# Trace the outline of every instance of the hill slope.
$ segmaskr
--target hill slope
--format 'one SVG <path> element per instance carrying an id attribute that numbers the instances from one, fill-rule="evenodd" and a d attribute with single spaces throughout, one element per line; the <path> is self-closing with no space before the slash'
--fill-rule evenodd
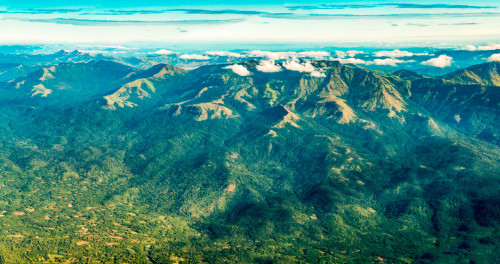
<path id="1" fill-rule="evenodd" d="M 407 71 L 384 75 L 357 66 L 325 61 L 296 63 L 314 70 L 298 71 L 280 62 L 281 72 L 259 72 L 257 60 L 240 64 L 251 73 L 243 77 L 225 65 L 211 65 L 188 71 L 167 65 L 158 65 L 144 71 L 115 63 L 96 61 L 82 64 L 62 64 L 1 84 L 0 127 L 0 227 L 0 255 L 3 261 L 17 263 L 70 261 L 83 262 L 176 263 L 444 263 L 457 262 L 494 263 L 500 253 L 498 245 L 500 178 L 500 150 L 498 136 L 499 86 L 487 84 L 489 76 L 479 83 L 469 84 L 443 78 L 424 77 Z M 46 90 L 35 88 L 41 84 Z"/>

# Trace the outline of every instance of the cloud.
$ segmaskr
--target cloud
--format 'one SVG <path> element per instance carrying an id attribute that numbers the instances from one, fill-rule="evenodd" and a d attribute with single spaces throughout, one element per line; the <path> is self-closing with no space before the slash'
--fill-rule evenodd
<path id="1" fill-rule="evenodd" d="M 428 24 L 418 23 L 407 23 L 406 25 L 411 26 L 422 27 L 426 27 L 430 26 Z"/>
<path id="2" fill-rule="evenodd" d="M 9 17 L 4 19 L 14 20 L 26 22 L 52 23 L 57 24 L 66 24 L 80 26 L 114 26 L 137 25 L 197 25 L 226 24 L 243 22 L 243 19 L 214 20 L 188 20 L 166 21 L 133 20 L 103 20 L 85 19 L 63 18 L 32 19 L 28 18 Z"/>
<path id="3" fill-rule="evenodd" d="M 487 46 L 479 46 L 478 45 L 477 50 L 481 51 L 485 51 L 496 50 L 500 49 L 500 44 L 490 44 Z"/>
<path id="4" fill-rule="evenodd" d="M 464 22 L 462 23 L 457 23 L 445 24 L 443 23 L 438 25 L 445 25 L 460 26 L 475 25 L 477 25 L 481 23 L 471 22 Z"/>
<path id="5" fill-rule="evenodd" d="M 379 51 L 374 53 L 375 56 L 378 57 L 389 57 L 393 58 L 402 57 L 410 57 L 414 55 L 412 52 L 404 51 L 403 51 L 396 49 L 397 50 L 389 51 Z"/>
<path id="6" fill-rule="evenodd" d="M 220 10 L 204 9 L 167 9 L 164 11 L 168 11 L 183 12 L 187 14 L 195 14 L 216 15 L 230 14 L 243 15 L 292 15 L 292 13 L 273 13 L 260 11 L 244 10 L 224 9 Z"/>
<path id="7" fill-rule="evenodd" d="M 351 57 L 355 57 L 356 55 L 364 53 L 363 51 L 351 50 L 347 51 L 335 51 L 337 57 L 341 58 L 345 58 L 346 56 Z"/>
<path id="8" fill-rule="evenodd" d="M 245 67 L 241 65 L 236 64 L 232 65 L 224 67 L 224 69 L 230 69 L 235 73 L 241 76 L 249 76 L 250 74 L 246 67 Z"/>
<path id="9" fill-rule="evenodd" d="M 159 14 L 164 13 L 167 11 L 165 10 L 148 10 L 150 9 L 133 10 L 127 9 L 123 10 L 115 9 L 111 9 L 109 10 L 89 11 L 87 9 L 85 13 L 82 13 L 82 15 L 126 15 L 147 14 Z"/>
<path id="10" fill-rule="evenodd" d="M 308 61 L 302 64 L 294 60 L 293 60 L 283 63 L 283 67 L 284 67 L 288 70 L 302 72 L 307 72 L 311 73 L 311 72 L 315 71 L 315 67 Z"/>
<path id="11" fill-rule="evenodd" d="M 82 44 L 78 45 L 75 45 L 79 47 L 90 48 L 95 48 L 111 50 L 131 50 L 138 49 L 133 47 L 129 47 L 118 45 L 93 45 Z"/>
<path id="12" fill-rule="evenodd" d="M 452 58 L 452 57 L 445 55 L 440 55 L 439 57 L 430 59 L 421 63 L 422 65 L 426 65 L 436 67 L 442 68 L 446 67 L 451 66 Z"/>
<path id="13" fill-rule="evenodd" d="M 500 44 L 490 44 L 486 46 L 483 46 L 467 45 L 460 49 L 462 50 L 475 51 L 487 51 L 496 50 L 500 49 Z"/>
<path id="14" fill-rule="evenodd" d="M 76 9 L 36 9 L 14 10 L 6 10 L 0 11 L 0 13 L 21 14 L 50 14 L 71 13 L 75 13 L 79 12 L 83 15 L 135 15 L 140 14 L 144 15 L 153 14 L 160 14 L 170 12 L 182 12 L 186 14 L 218 15 L 230 14 L 239 15 L 265 15 L 269 16 L 278 15 L 294 15 L 291 13 L 275 13 L 259 11 L 226 9 L 217 10 L 209 9 L 100 9 L 92 10 L 81 8 Z"/>
<path id="15" fill-rule="evenodd" d="M 156 51 L 155 50 L 154 54 L 163 55 L 169 55 L 174 54 L 174 52 L 170 50 L 161 49 Z"/>
<path id="16" fill-rule="evenodd" d="M 465 5 L 443 4 L 417 4 L 395 3 L 388 3 L 386 4 L 331 4 L 309 5 L 301 5 L 287 6 L 286 8 L 290 10 L 313 10 L 346 9 L 348 8 L 353 9 L 370 8 L 374 8 L 384 6 L 393 6 L 397 8 L 414 9 L 430 9 L 434 8 L 445 9 L 486 9 L 497 8 L 493 6 L 487 6 Z"/>
<path id="17" fill-rule="evenodd" d="M 329 9 L 345 9 L 350 8 L 354 9 L 365 8 L 372 8 L 377 6 L 375 5 L 367 5 L 347 4 L 323 4 L 319 5 L 303 5 L 287 6 L 286 8 L 290 10 L 308 10 Z"/>
<path id="18" fill-rule="evenodd" d="M 461 49 L 461 50 L 476 51 L 477 49 L 477 47 L 473 45 L 469 45 L 471 44 L 467 45 L 462 48 Z"/>
<path id="19" fill-rule="evenodd" d="M 312 73 L 311 71 L 311 76 L 314 77 L 319 77 L 317 78 L 326 77 L 326 74 L 322 72 L 318 71 L 313 71 Z"/>
<path id="20" fill-rule="evenodd" d="M 330 56 L 330 53 L 325 51 L 315 51 L 293 52 L 274 52 L 266 51 L 256 50 L 248 53 L 249 56 L 254 57 L 263 57 L 267 58 L 271 60 L 276 60 L 292 58 L 310 58 L 319 59 L 324 58 Z"/>
<path id="21" fill-rule="evenodd" d="M 403 13 L 381 14 L 318 14 L 318 13 L 303 15 L 299 15 L 297 14 L 293 16 L 283 17 L 280 18 L 289 19 L 312 20 L 329 20 L 338 18 L 347 19 L 378 19 L 382 18 L 399 19 L 403 19 L 416 18 L 421 19 L 426 18 L 430 19 L 451 18 L 467 18 L 490 17 L 498 17 L 500 13 L 492 12 L 485 12 L 463 13 L 453 13 Z"/>
<path id="22" fill-rule="evenodd" d="M 206 60 L 211 59 L 208 56 L 196 54 L 184 54 L 178 57 L 181 59 L 190 60 Z"/>
<path id="23" fill-rule="evenodd" d="M 387 58 L 385 59 L 375 59 L 373 62 L 373 64 L 378 65 L 384 65 L 393 66 L 397 66 L 398 63 L 405 63 L 405 61 L 397 59 L 391 58 Z"/>
<path id="24" fill-rule="evenodd" d="M 73 9 L 71 8 L 60 8 L 55 9 L 36 9 L 16 10 L 6 10 L 0 11 L 0 13 L 17 14 L 59 14 L 76 13 L 84 11 L 86 9 L 80 8 Z"/>
<path id="25" fill-rule="evenodd" d="M 304 51 L 306 52 L 291 53 L 294 55 L 298 57 L 302 57 L 319 58 L 326 57 L 330 56 L 330 53 L 325 51 Z"/>
<path id="26" fill-rule="evenodd" d="M 249 56 L 254 57 L 266 57 L 271 60 L 276 60 L 283 59 L 287 58 L 286 54 L 285 54 L 282 52 L 272 52 L 266 51 L 256 50 L 248 53 Z"/>
<path id="27" fill-rule="evenodd" d="M 430 54 L 426 53 L 415 53 L 406 51 L 402 51 L 397 49 L 396 50 L 390 51 L 379 51 L 374 53 L 375 57 L 387 57 L 394 58 L 403 57 L 422 56 L 426 56 Z"/>
<path id="28" fill-rule="evenodd" d="M 282 70 L 282 68 L 278 65 L 275 64 L 274 61 L 269 61 L 263 60 L 265 61 L 261 61 L 256 67 L 257 70 L 263 72 L 278 72 Z"/>
<path id="29" fill-rule="evenodd" d="M 387 4 L 378 4 L 381 6 L 394 6 L 397 8 L 402 8 L 423 9 L 430 9 L 434 8 L 447 9 L 486 9 L 497 8 L 493 6 L 484 6 L 466 5 L 444 4 L 417 4 L 395 3 L 389 3 Z"/>
<path id="30" fill-rule="evenodd" d="M 365 51 L 350 50 L 351 51 L 347 51 L 347 55 L 350 57 L 354 57 L 359 54 L 363 54 L 364 52 Z"/>
<path id="31" fill-rule="evenodd" d="M 245 56 L 239 53 L 230 52 L 226 51 L 209 51 L 205 53 L 208 55 L 214 56 L 229 57 L 233 57 L 238 58 L 245 57 Z"/>
<path id="32" fill-rule="evenodd" d="M 363 60 L 355 58 L 348 58 L 346 59 L 340 58 L 336 59 L 333 59 L 337 61 L 338 61 L 343 64 L 366 64 L 367 62 Z"/>
<path id="33" fill-rule="evenodd" d="M 395 8 L 414 9 L 431 9 L 435 8 L 444 9 L 488 9 L 497 8 L 494 6 L 488 6 L 466 5 L 438 4 L 417 4 L 395 3 L 389 3 L 385 4 L 331 4 L 309 5 L 299 5 L 285 6 L 289 10 L 328 10 L 351 9 L 374 8 L 386 6 L 394 6 Z"/>
<path id="34" fill-rule="evenodd" d="M 499 54 L 495 54 L 491 55 L 488 59 L 488 61 L 496 61 L 500 62 L 500 52 Z"/>

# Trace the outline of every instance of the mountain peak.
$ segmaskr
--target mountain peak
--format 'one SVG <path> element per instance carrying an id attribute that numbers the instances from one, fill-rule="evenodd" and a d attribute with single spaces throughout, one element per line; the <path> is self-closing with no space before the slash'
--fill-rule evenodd
<path id="1" fill-rule="evenodd" d="M 491 86 L 500 86 L 500 62 L 495 61 L 471 66 L 465 69 L 462 69 L 443 76 L 443 78 L 451 81 L 463 84 L 475 84 Z"/>
<path id="2" fill-rule="evenodd" d="M 410 80 L 414 80 L 424 78 L 424 76 L 415 72 L 409 70 L 403 69 L 391 73 L 393 74 L 391 75 L 397 76 L 404 79 Z"/>

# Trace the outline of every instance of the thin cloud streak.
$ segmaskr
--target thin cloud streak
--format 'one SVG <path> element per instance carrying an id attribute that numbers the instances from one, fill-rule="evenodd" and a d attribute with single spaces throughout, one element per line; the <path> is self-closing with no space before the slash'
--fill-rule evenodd
<path id="1" fill-rule="evenodd" d="M 244 19 L 213 20 L 183 20 L 161 21 L 133 20 L 99 20 L 85 19 L 63 18 L 32 19 L 28 18 L 23 18 L 9 17 L 3 19 L 8 20 L 15 20 L 25 22 L 51 23 L 58 24 L 66 24 L 78 26 L 119 26 L 142 25 L 149 25 L 147 26 L 156 25 L 211 25 L 224 24 L 239 23 L 245 21 Z"/>
<path id="2" fill-rule="evenodd" d="M 498 7 L 492 6 L 486 6 L 466 5 L 444 4 L 417 4 L 395 3 L 388 3 L 386 4 L 332 4 L 310 5 L 302 5 L 286 6 L 287 9 L 292 10 L 328 10 L 351 9 L 356 9 L 373 8 L 389 6 L 402 9 L 492 9 Z"/>

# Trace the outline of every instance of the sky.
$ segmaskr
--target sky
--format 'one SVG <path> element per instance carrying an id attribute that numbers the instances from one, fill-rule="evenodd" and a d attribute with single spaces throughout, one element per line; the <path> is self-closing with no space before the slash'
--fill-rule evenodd
<path id="1" fill-rule="evenodd" d="M 368 1 L 272 1 L 254 0 L 226 1 L 222 0 L 202 1 L 176 1 L 154 0 L 129 1 L 125 0 L 73 0 L 69 1 L 51 0 L 38 1 L 30 0 L 5 0 L 0 3 L 0 44 L 74 43 L 111 43 L 115 44 L 138 43 L 160 43 L 195 45 L 204 45 L 219 43 L 237 46 L 242 44 L 299 43 L 321 43 L 340 46 L 353 44 L 366 46 L 383 44 L 420 46 L 500 43 L 500 0 L 459 1 L 392 1 L 388 0 Z"/>

